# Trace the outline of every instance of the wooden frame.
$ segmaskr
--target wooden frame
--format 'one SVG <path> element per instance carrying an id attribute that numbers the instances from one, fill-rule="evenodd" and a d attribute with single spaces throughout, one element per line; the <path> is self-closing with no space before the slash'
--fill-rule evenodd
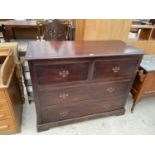
<path id="1" fill-rule="evenodd" d="M 12 53 L 13 51 L 13 57 L 15 64 L 15 72 L 18 79 L 18 81 L 20 84 L 20 89 L 23 100 L 25 100 L 24 89 L 24 84 L 22 74 L 21 62 L 19 61 L 18 54 L 18 43 L 16 42 L 10 42 L 8 43 L 1 43 L 0 46 L 0 50 L 2 53 L 2 50 L 6 50 L 9 49 Z"/>
<path id="2" fill-rule="evenodd" d="M 0 117 L 0 134 L 9 134 L 13 133 L 20 132 L 21 128 L 21 124 L 22 104 L 22 100 L 19 85 L 18 80 L 16 74 L 15 68 L 16 64 L 13 55 L 13 50 L 12 52 L 10 48 L 7 49 L 3 48 L 5 49 L 0 49 L 0 59 L 1 63 L 0 72 Z"/>
<path id="3" fill-rule="evenodd" d="M 138 72 L 133 85 L 131 92 L 133 96 L 134 101 L 131 110 L 133 112 L 135 108 L 135 106 L 139 103 L 142 98 L 151 96 L 155 96 L 155 71 L 147 71 L 141 67 Z"/>
<path id="4" fill-rule="evenodd" d="M 0 49 L 0 58 L 2 55 L 2 57 L 6 56 L 6 57 L 2 65 L 1 64 L 0 73 L 0 86 L 2 86 L 2 87 L 6 85 L 7 87 L 9 79 L 11 75 L 12 70 L 14 70 L 15 64 L 13 57 L 13 52 L 12 52 L 8 49 Z"/>

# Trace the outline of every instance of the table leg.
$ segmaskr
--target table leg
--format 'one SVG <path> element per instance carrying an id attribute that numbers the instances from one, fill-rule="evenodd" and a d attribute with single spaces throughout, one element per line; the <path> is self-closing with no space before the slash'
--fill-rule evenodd
<path id="1" fill-rule="evenodd" d="M 148 74 L 146 74 L 145 79 L 144 77 L 142 82 L 141 80 L 141 83 L 136 91 L 136 93 L 133 93 L 133 98 L 134 100 L 131 110 L 132 114 L 135 108 L 136 104 L 138 104 L 143 96 L 144 93 L 147 85 L 148 84 L 148 80 L 149 80 Z"/>

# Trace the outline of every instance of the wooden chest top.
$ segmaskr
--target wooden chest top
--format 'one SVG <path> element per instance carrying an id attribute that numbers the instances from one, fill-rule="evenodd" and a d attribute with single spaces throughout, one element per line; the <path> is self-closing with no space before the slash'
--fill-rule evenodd
<path id="1" fill-rule="evenodd" d="M 133 55 L 140 55 L 144 53 L 140 50 L 134 47 L 130 46 L 125 43 L 121 41 L 115 41 L 117 40 L 113 41 L 80 41 L 76 42 L 74 41 L 32 41 L 28 43 L 28 47 L 26 57 L 27 60 L 44 59 L 48 59 L 75 58 L 79 58 L 83 57 L 87 58 L 92 57 L 99 57 L 114 56 Z"/>

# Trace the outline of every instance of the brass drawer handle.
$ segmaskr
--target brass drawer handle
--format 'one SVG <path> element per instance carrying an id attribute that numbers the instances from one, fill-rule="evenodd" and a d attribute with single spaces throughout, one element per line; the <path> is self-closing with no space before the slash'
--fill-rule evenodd
<path id="1" fill-rule="evenodd" d="M 8 125 L 2 125 L 1 127 L 0 125 L 0 130 L 2 129 L 6 129 L 10 126 Z"/>
<path id="2" fill-rule="evenodd" d="M 118 66 L 114 66 L 112 69 L 113 72 L 116 73 L 120 71 L 120 67 Z"/>
<path id="3" fill-rule="evenodd" d="M 0 118 L 6 117 L 5 116 L 5 114 L 0 114 Z"/>
<path id="4" fill-rule="evenodd" d="M 107 91 L 110 93 L 114 92 L 115 88 L 111 87 L 110 87 L 106 89 L 108 90 Z"/>
<path id="5" fill-rule="evenodd" d="M 67 70 L 62 70 L 64 71 L 59 71 L 59 75 L 63 77 L 64 78 L 68 76 L 69 75 L 69 71 Z"/>
<path id="6" fill-rule="evenodd" d="M 60 116 L 64 117 L 68 115 L 68 114 L 67 110 L 66 112 L 62 112 L 58 113 L 60 114 Z"/>
<path id="7" fill-rule="evenodd" d="M 64 99 L 65 99 L 69 96 L 68 93 L 62 93 L 64 94 L 60 94 L 59 97 L 59 98 Z"/>

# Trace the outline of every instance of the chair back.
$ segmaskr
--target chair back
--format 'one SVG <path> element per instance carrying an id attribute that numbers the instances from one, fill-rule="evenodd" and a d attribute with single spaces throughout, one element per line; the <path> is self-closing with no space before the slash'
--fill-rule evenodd
<path id="1" fill-rule="evenodd" d="M 68 39 L 67 30 L 67 29 L 66 25 L 61 23 L 59 20 L 55 19 L 54 21 L 53 19 L 53 22 L 47 24 L 46 28 L 45 26 L 45 30 L 44 34 L 43 39 L 48 41 L 53 40 L 57 41 L 66 40 Z"/>

